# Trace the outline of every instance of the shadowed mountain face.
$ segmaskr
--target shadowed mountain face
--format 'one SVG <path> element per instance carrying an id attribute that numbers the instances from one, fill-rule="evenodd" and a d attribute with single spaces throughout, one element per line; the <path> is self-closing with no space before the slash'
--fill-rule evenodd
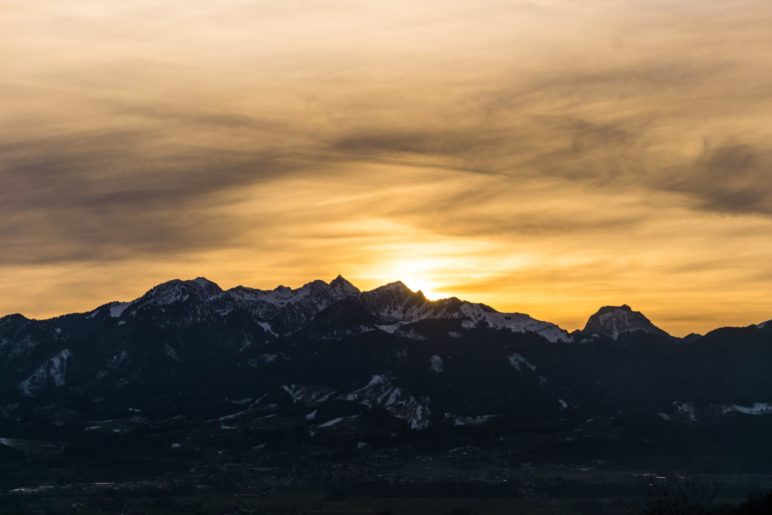
<path id="1" fill-rule="evenodd" d="M 633 310 L 627 305 L 623 305 L 618 307 L 612 306 L 603 307 L 596 313 L 589 318 L 583 331 L 590 334 L 595 334 L 608 337 L 616 340 L 623 334 L 635 331 L 641 331 L 646 333 L 667 336 L 667 333 L 653 324 L 646 316 L 639 312 Z"/>
<path id="2" fill-rule="evenodd" d="M 473 438 L 481 445 L 514 445 L 523 461 L 655 459 L 647 454 L 650 445 L 661 445 L 668 457 L 724 463 L 711 442 L 730 433 L 742 452 L 772 458 L 772 428 L 772 325 L 722 329 L 681 340 L 670 336 L 628 306 L 603 308 L 590 318 L 584 330 L 568 334 L 556 325 L 516 313 L 499 313 L 492 308 L 454 298 L 432 301 L 396 282 L 364 293 L 340 276 L 331 282 L 314 281 L 296 289 L 281 286 L 271 291 L 237 287 L 226 291 L 204 278 L 163 283 L 132 302 L 106 304 L 90 312 L 37 321 L 16 314 L 0 318 L 0 436 L 87 439 L 162 432 L 171 419 L 177 421 L 170 445 L 183 438 L 191 448 L 201 449 L 212 435 L 230 435 L 237 446 L 289 442 L 298 449 L 330 445 L 337 450 L 359 440 L 394 450 L 408 444 L 454 448 Z M 742 469 L 744 457 L 734 461 Z"/>

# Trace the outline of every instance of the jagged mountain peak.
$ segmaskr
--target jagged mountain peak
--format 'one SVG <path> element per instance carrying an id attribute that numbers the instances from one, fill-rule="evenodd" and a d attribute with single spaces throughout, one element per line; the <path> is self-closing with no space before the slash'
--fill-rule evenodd
<path id="1" fill-rule="evenodd" d="M 136 317 L 143 320 L 154 319 L 169 327 L 196 324 L 220 323 L 233 314 L 239 320 L 249 319 L 274 337 L 284 337 L 314 327 L 312 323 L 323 311 L 332 308 L 323 318 L 328 318 L 334 314 L 336 328 L 345 323 L 357 321 L 355 329 L 382 330 L 392 333 L 398 329 L 427 319 L 446 320 L 461 320 L 464 328 L 486 327 L 497 330 L 503 329 L 518 333 L 530 332 L 539 334 L 550 341 L 568 341 L 568 335 L 556 325 L 540 321 L 519 313 L 499 313 L 490 306 L 468 302 L 454 297 L 434 301 L 427 299 L 421 291 L 414 291 L 401 281 L 395 281 L 363 293 L 344 277 L 339 275 L 328 283 L 322 280 L 311 281 L 298 288 L 279 286 L 272 290 L 262 290 L 239 286 L 224 291 L 215 283 L 203 277 L 187 280 L 176 279 L 159 284 L 134 301 L 106 304 L 87 314 L 87 318 L 99 320 L 121 319 L 118 325 L 129 323 Z M 352 310 L 352 316 L 342 316 L 345 310 Z M 365 310 L 370 315 L 361 316 Z"/>
<path id="2" fill-rule="evenodd" d="M 398 280 L 399 281 L 394 281 L 381 286 L 375 289 L 392 290 L 396 290 L 412 292 L 403 282 Z"/>
<path id="3" fill-rule="evenodd" d="M 349 281 L 339 274 L 338 276 L 329 283 L 329 286 L 335 290 L 350 295 L 356 295 L 360 293 L 360 290 Z"/>
<path id="4" fill-rule="evenodd" d="M 617 340 L 621 334 L 636 331 L 642 331 L 653 334 L 668 336 L 665 331 L 657 327 L 642 313 L 634 310 L 627 304 L 619 306 L 605 306 L 601 308 L 589 318 L 583 331 L 587 333 L 595 334 L 608 337 Z"/>
<path id="5" fill-rule="evenodd" d="M 421 291 L 415 292 L 412 290 L 401 281 L 395 281 L 368 291 L 362 294 L 366 302 L 373 303 L 396 305 L 401 305 L 406 303 L 413 304 L 430 304 Z"/>
<path id="6" fill-rule="evenodd" d="M 423 295 L 412 291 L 402 281 L 396 281 L 363 293 L 361 297 L 365 305 L 380 318 L 383 323 L 402 323 L 411 322 L 423 318 L 430 312 L 431 304 Z"/>
<path id="7" fill-rule="evenodd" d="M 620 306 L 604 306 L 599 309 L 597 313 L 600 314 L 619 311 L 631 313 L 633 312 L 632 308 L 627 304 L 623 304 Z"/>
<path id="8" fill-rule="evenodd" d="M 365 293 L 371 294 L 386 293 L 394 295 L 399 295 L 409 297 L 422 297 L 424 296 L 423 292 L 416 292 L 410 289 L 406 284 L 401 281 L 394 281 L 375 288 Z"/>
<path id="9" fill-rule="evenodd" d="M 152 304 L 159 305 L 167 305 L 185 301 L 192 297 L 201 300 L 207 299 L 223 293 L 223 290 L 215 283 L 203 277 L 199 277 L 192 280 L 185 280 L 175 279 L 158 285 L 152 288 L 134 303 L 138 305 Z"/>
<path id="10" fill-rule="evenodd" d="M 300 290 L 307 289 L 315 289 L 313 288 L 321 289 L 325 288 L 329 286 L 326 282 L 320 279 L 315 279 L 317 280 L 314 280 L 304 284 L 300 289 L 299 287 Z"/>

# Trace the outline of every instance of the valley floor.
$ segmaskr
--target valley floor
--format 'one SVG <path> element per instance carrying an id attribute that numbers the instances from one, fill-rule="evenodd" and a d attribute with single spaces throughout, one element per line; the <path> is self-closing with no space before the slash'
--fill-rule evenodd
<path id="1" fill-rule="evenodd" d="M 13 489 L 0 496 L 0 513 L 7 515 L 62 515 L 119 514 L 123 515 L 200 514 L 224 515 L 229 514 L 404 515 L 496 515 L 500 514 L 563 515 L 630 514 L 632 506 L 645 496 L 647 485 L 672 479 L 654 474 L 619 470 L 593 471 L 560 467 L 530 467 L 515 488 L 503 483 L 496 484 L 476 482 L 451 484 L 446 482 L 396 485 L 387 483 L 345 484 L 322 489 L 266 489 L 258 477 L 250 488 L 212 490 L 210 485 L 196 485 L 168 477 L 155 480 L 32 485 Z M 749 495 L 762 493 L 772 485 L 772 477 L 761 475 L 713 474 L 688 477 L 689 481 L 716 486 L 718 493 L 715 505 L 737 505 Z"/>

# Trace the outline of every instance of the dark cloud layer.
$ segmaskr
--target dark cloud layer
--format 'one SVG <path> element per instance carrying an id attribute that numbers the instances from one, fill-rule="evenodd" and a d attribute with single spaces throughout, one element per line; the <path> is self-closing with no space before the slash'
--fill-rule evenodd
<path id="1" fill-rule="evenodd" d="M 700 208 L 737 214 L 754 213 L 772 216 L 772 148 L 759 148 L 751 145 L 738 143 L 726 143 L 714 148 L 706 147 L 690 169 L 682 173 L 675 173 L 667 185 L 675 191 L 682 191 L 695 197 Z"/>
<path id="2" fill-rule="evenodd" d="M 772 258 L 768 235 L 772 225 L 772 65 L 772 7 L 763 0 L 684 2 L 526 2 L 515 0 L 391 3 L 369 0 L 277 5 L 259 0 L 185 3 L 180 0 L 141 0 L 129 6 L 95 0 L 69 1 L 11 0 L 0 23 L 0 96 L 5 100 L 0 121 L 0 287 L 14 289 L 43 270 L 75 272 L 99 267 L 111 278 L 142 267 L 148 282 L 167 275 L 222 273 L 228 279 L 258 268 L 252 277 L 288 282 L 353 268 L 366 282 L 432 276 L 436 291 L 473 293 L 493 304 L 507 295 L 528 306 L 577 320 L 619 292 L 640 292 L 642 301 L 654 299 L 692 323 L 694 300 L 661 290 L 683 281 L 682 290 L 714 298 L 710 313 L 733 314 L 721 279 L 731 276 L 737 296 L 753 299 L 770 292 L 764 275 Z M 15 309 L 38 309 L 33 299 Z M 109 291 L 107 284 L 88 291 Z"/>
<path id="3" fill-rule="evenodd" d="M 3 263 L 79 260 L 126 259 L 135 253 L 165 254 L 236 243 L 238 232 L 237 216 L 223 209 L 223 196 L 243 186 L 268 181 L 287 172 L 293 166 L 290 159 L 283 160 L 278 153 L 262 149 L 246 150 L 207 148 L 199 145 L 165 141 L 162 134 L 135 131 L 78 133 L 54 136 L 6 147 L 2 151 L 4 158 L 0 170 L 5 186 L 0 193 L 0 238 L 3 242 Z"/>

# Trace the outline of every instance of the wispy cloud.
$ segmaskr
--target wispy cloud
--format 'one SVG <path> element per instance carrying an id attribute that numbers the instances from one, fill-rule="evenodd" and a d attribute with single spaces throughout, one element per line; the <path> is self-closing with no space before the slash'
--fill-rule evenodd
<path id="1" fill-rule="evenodd" d="M 758 299 L 772 290 L 767 271 L 772 252 L 772 129 L 769 125 L 772 79 L 772 9 L 768 2 L 663 2 L 459 0 L 406 5 L 370 1 L 290 2 L 237 1 L 213 2 L 49 2 L 29 0 L 5 2 L 0 20 L 0 95 L 5 100 L 0 122 L 0 310 L 47 314 L 86 307 L 114 295 L 137 293 L 136 279 L 119 278 L 140 273 L 144 287 L 169 275 L 206 274 L 227 282 L 301 282 L 316 275 L 348 273 L 368 285 L 416 270 L 440 293 L 458 294 L 576 325 L 601 302 L 626 301 L 653 309 L 677 331 L 772 316 L 772 303 Z M 59 272 L 89 284 L 77 297 L 56 277 Z M 38 294 L 24 298 L 6 293 L 34 283 Z M 744 315 L 726 302 L 753 299 Z M 708 302 L 703 318 L 693 313 L 693 305 Z M 86 280 L 82 270 L 99 272 Z"/>

